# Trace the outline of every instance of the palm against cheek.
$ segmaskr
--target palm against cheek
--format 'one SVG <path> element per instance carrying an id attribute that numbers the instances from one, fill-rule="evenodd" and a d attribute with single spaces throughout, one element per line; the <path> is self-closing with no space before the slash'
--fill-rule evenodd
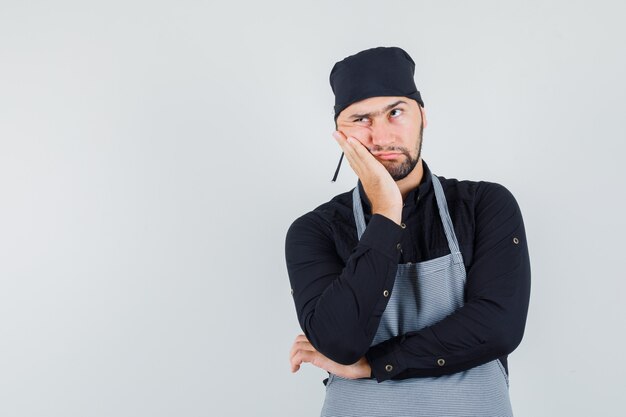
<path id="1" fill-rule="evenodd" d="M 380 179 L 381 182 L 385 181 L 389 180 L 393 181 L 391 176 L 387 169 L 382 162 L 375 158 L 367 148 L 364 145 L 363 147 L 366 152 L 363 152 L 362 156 L 367 170 L 365 175 L 370 175 L 371 177 Z M 359 142 L 355 146 L 362 146 Z"/>
<path id="2" fill-rule="evenodd" d="M 356 137 L 354 138 L 358 140 L 354 144 L 355 147 L 360 147 L 361 152 L 356 153 L 360 163 L 360 172 L 354 171 L 359 177 L 364 185 L 366 184 L 393 181 L 392 178 L 384 164 L 373 156 L 367 147 Z"/>
<path id="3" fill-rule="evenodd" d="M 335 139 L 343 150 L 345 155 L 348 160 L 350 165 L 359 178 L 368 197 L 371 203 L 373 210 L 372 212 L 384 215 L 399 224 L 401 219 L 402 196 L 398 187 L 390 173 L 369 151 L 362 143 L 351 137 L 347 139 L 341 131 L 337 131 L 333 133 Z"/>

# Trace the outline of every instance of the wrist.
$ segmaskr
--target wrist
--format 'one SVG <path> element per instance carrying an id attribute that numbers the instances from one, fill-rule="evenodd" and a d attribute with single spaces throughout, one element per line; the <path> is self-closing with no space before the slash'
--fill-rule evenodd
<path id="1" fill-rule="evenodd" d="M 402 206 L 398 207 L 386 208 L 381 209 L 377 208 L 373 208 L 372 214 L 379 214 L 384 216 L 393 221 L 399 225 L 401 224 L 402 214 Z"/>
<path id="2" fill-rule="evenodd" d="M 352 370 L 352 379 L 371 378 L 372 374 L 371 368 L 364 356 L 360 361 L 356 363 Z"/>

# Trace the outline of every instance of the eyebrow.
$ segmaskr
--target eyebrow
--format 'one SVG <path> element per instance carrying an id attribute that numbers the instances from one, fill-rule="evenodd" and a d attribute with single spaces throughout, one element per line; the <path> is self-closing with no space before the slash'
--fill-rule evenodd
<path id="1" fill-rule="evenodd" d="M 400 104 L 406 104 L 405 100 L 400 100 L 386 106 L 382 109 L 378 111 L 374 112 L 359 114 L 353 114 L 347 118 L 352 119 L 366 117 L 370 117 L 381 114 L 395 107 Z"/>

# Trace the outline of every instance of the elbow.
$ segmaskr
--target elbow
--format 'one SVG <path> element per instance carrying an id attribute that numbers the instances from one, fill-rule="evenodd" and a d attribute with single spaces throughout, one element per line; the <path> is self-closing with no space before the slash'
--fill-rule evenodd
<path id="1" fill-rule="evenodd" d="M 485 329 L 487 337 L 482 340 L 486 343 L 492 356 L 499 357 L 508 355 L 514 351 L 520 344 L 523 338 L 526 323 L 527 311 L 527 297 L 524 297 L 525 304 L 521 302 L 513 303 L 507 300 L 497 303 L 497 307 L 496 314 L 491 315 L 491 320 L 485 323 Z"/>
<path id="2" fill-rule="evenodd" d="M 339 336 L 335 337 L 327 335 L 324 337 L 319 337 L 319 336 L 309 332 L 305 332 L 310 342 L 316 350 L 331 360 L 342 365 L 350 365 L 356 363 L 360 358 L 364 356 L 367 351 L 368 347 L 359 350 L 360 343 L 355 343 L 354 339 Z"/>
<path id="3" fill-rule="evenodd" d="M 507 329 L 501 329 L 493 333 L 491 340 L 491 349 L 496 357 L 508 355 L 514 351 L 520 345 L 523 335 L 523 328 L 519 331 L 513 331 L 509 328 Z"/>
<path id="4" fill-rule="evenodd" d="M 339 343 L 329 346 L 331 348 L 325 356 L 338 363 L 344 365 L 351 365 L 357 362 L 360 358 L 364 356 L 366 351 L 355 350 L 353 345 L 347 346 L 349 345 Z"/>
<path id="5" fill-rule="evenodd" d="M 369 348 L 371 341 L 366 336 L 361 334 L 357 327 L 352 322 L 345 325 L 328 325 L 332 321 L 320 319 L 319 314 L 314 314 L 310 313 L 301 325 L 307 338 L 316 350 L 331 360 L 343 365 L 350 365 L 355 363 L 365 355 Z"/>
<path id="6" fill-rule="evenodd" d="M 510 340 L 498 340 L 494 342 L 492 346 L 493 356 L 500 357 L 508 355 L 514 351 L 517 347 L 521 341 Z"/>

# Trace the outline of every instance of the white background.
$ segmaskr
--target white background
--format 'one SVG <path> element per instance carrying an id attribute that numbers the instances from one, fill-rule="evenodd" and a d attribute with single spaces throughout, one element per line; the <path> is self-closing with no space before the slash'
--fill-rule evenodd
<path id="1" fill-rule="evenodd" d="M 455 1 L 241 2 L 185 1 L 49 2 L 0 0 L 0 416 L 318 416 L 323 401 L 325 372 L 309 365 L 292 375 L 288 361 L 289 348 L 299 330 L 284 261 L 284 236 L 292 220 L 354 185 L 357 179 L 345 162 L 337 184 L 329 182 L 341 151 L 331 137 L 333 96 L 327 79 L 333 63 L 364 48 L 399 45 L 417 62 L 416 82 L 424 98 L 429 124 L 424 133 L 423 157 L 435 173 L 448 177 L 499 182 L 513 192 L 524 215 L 532 265 L 532 294 L 525 339 L 510 357 L 511 395 L 516 416 L 623 416 L 624 356 L 624 179 L 626 74 L 624 8 L 622 1 Z"/>

